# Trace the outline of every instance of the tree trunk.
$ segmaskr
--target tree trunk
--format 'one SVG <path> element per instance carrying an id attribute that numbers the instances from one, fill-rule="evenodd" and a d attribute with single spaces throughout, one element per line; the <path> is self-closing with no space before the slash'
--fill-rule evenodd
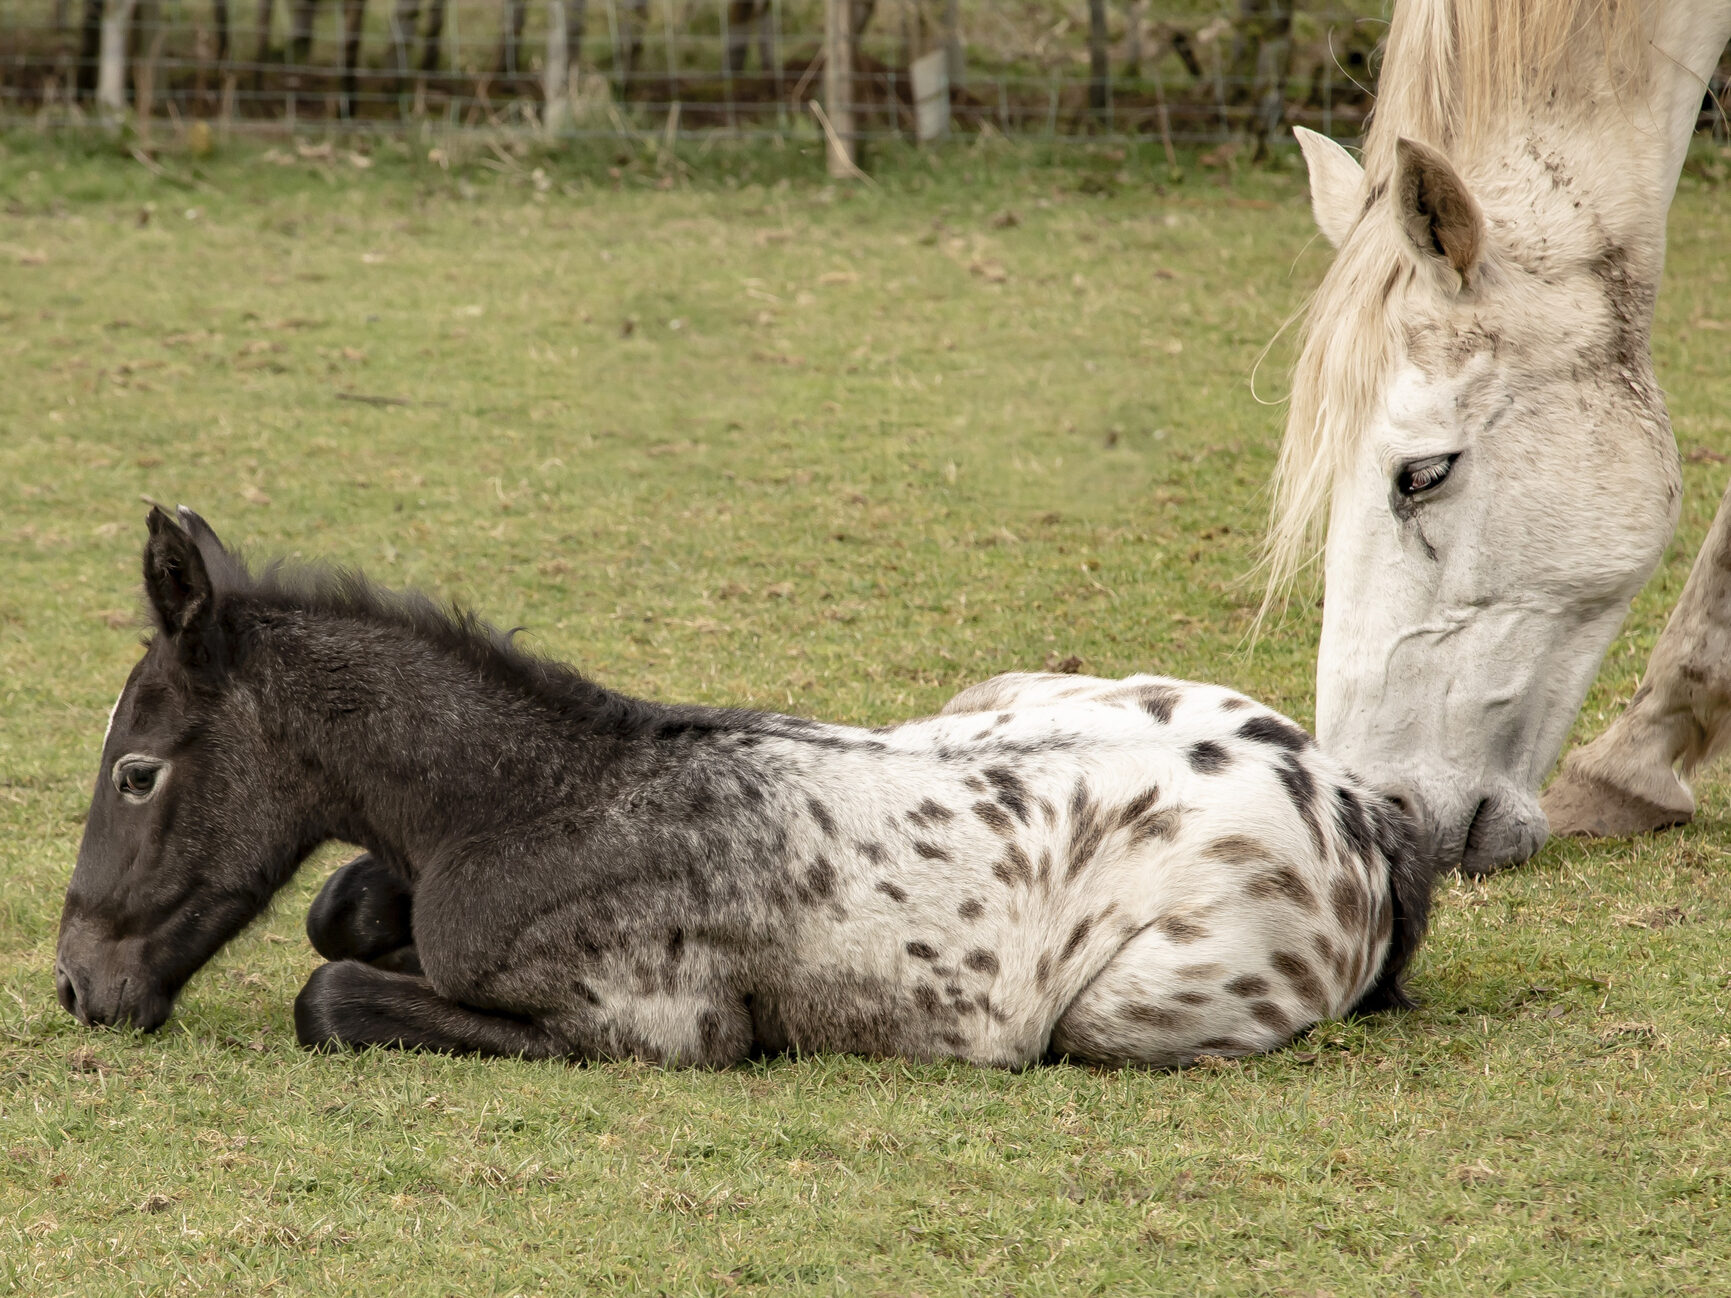
<path id="1" fill-rule="evenodd" d="M 1089 0 L 1089 44 L 1090 66 L 1089 97 L 1090 112 L 1098 124 L 1105 125 L 1108 116 L 1110 91 L 1109 44 L 1107 24 L 1106 0 Z"/>

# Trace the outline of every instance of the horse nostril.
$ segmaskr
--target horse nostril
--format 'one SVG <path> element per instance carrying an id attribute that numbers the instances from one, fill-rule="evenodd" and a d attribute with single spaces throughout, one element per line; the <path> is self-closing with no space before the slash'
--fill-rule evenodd
<path id="1" fill-rule="evenodd" d="M 57 998 L 62 1007 L 70 1014 L 80 1018 L 79 998 L 76 984 L 63 966 L 57 965 L 55 970 Z"/>

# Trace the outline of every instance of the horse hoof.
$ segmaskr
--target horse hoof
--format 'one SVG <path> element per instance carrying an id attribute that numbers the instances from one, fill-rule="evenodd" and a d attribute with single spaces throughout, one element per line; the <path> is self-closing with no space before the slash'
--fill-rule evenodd
<path id="1" fill-rule="evenodd" d="M 1574 837 L 1631 837 L 1689 823 L 1695 814 L 1691 797 L 1686 805 L 1667 805 L 1645 798 L 1604 780 L 1565 769 L 1541 798 L 1541 805 L 1554 835 Z M 1687 799 L 1689 794 L 1679 787 L 1679 792 Z"/>

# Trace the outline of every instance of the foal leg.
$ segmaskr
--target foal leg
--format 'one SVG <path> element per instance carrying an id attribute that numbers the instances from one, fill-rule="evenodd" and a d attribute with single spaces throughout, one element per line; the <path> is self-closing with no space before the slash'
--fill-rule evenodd
<path id="1" fill-rule="evenodd" d="M 421 966 L 413 943 L 411 891 L 397 876 L 369 853 L 364 853 L 333 873 L 313 902 L 306 921 L 308 937 L 319 954 L 332 961 L 357 960 L 400 972 L 421 973 Z"/>
<path id="2" fill-rule="evenodd" d="M 440 996 L 423 976 L 390 972 L 352 959 L 325 964 L 315 971 L 295 1001 L 294 1014 L 297 1036 L 303 1047 L 322 1050 L 376 1046 L 418 1049 L 448 1053 L 551 1058 L 567 1052 L 536 1025 L 456 1004 Z"/>

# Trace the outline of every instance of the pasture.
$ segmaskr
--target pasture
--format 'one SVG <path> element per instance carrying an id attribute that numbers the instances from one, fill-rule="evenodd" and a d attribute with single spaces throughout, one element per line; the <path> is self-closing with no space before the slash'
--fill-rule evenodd
<path id="1" fill-rule="evenodd" d="M 1308 722 L 1318 615 L 1306 597 L 1247 654 L 1255 552 L 1281 414 L 1249 391 L 1259 354 L 1326 265 L 1296 166 L 1170 182 L 1155 154 L 1099 148 L 1049 161 L 1006 145 L 883 158 L 876 188 L 823 188 L 814 161 L 771 150 L 562 159 L 461 142 L 430 162 L 423 147 L 248 147 L 159 177 L 115 157 L 13 135 L 0 148 L 0 924 L 0 1292 L 1064 1294 L 1717 1293 L 1731 1274 L 1729 785 L 1706 779 L 1695 825 L 1645 842 L 1552 843 L 1528 865 L 1478 883 L 1448 878 L 1412 981 L 1418 1012 L 1321 1026 L 1286 1052 L 1173 1074 L 1040 1066 L 1021 1076 L 855 1059 L 778 1059 L 719 1073 L 300 1052 L 289 1005 L 317 960 L 301 932 L 307 903 L 343 851 L 321 851 L 263 919 L 196 977 L 159 1035 L 83 1031 L 54 1003 L 53 940 L 107 710 L 137 653 L 141 494 L 194 506 L 249 553 L 328 558 L 459 599 L 613 686 L 657 697 L 744 704 L 871 724 L 922 713 L 989 673 L 1075 659 L 1100 676 L 1152 670 L 1233 684 Z M 1595 734 L 1628 696 L 1725 485 L 1731 438 L 1726 191 L 1692 169 L 1676 203 L 1654 349 L 1686 460 L 1680 532 L 1607 659 L 1576 736 Z M 1256 381 L 1264 398 L 1280 394 L 1285 354 L 1277 345 Z"/>

